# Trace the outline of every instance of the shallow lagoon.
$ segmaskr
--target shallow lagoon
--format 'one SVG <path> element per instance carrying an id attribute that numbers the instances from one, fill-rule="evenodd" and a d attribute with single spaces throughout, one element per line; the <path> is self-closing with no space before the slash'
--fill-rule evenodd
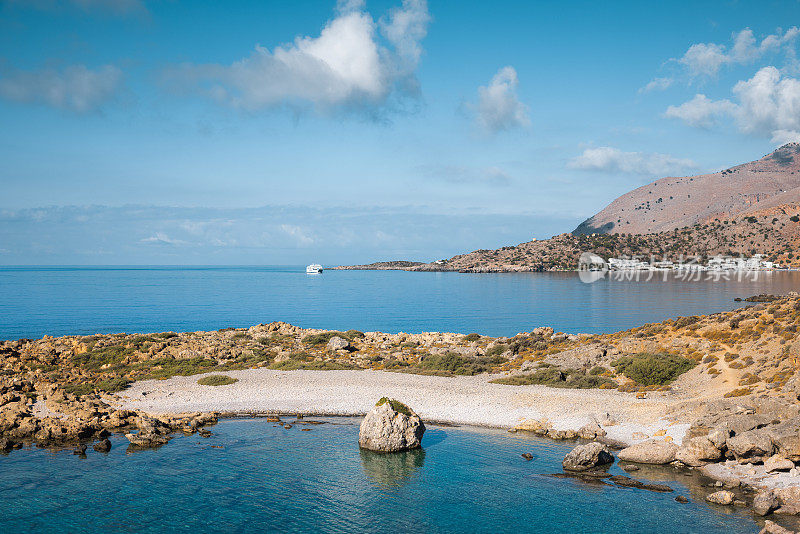
<path id="1" fill-rule="evenodd" d="M 198 532 L 202 531 L 363 532 L 612 532 L 699 532 L 754 533 L 760 528 L 746 509 L 712 507 L 701 500 L 705 493 L 693 478 L 671 469 L 652 469 L 634 473 L 637 478 L 668 483 L 675 493 L 658 493 L 542 476 L 561 471 L 560 461 L 574 443 L 553 442 L 522 433 L 510 434 L 502 430 L 431 426 L 425 435 L 423 451 L 388 456 L 360 451 L 357 444 L 359 418 L 325 418 L 325 425 L 297 425 L 288 430 L 262 419 L 228 419 L 211 428 L 213 437 L 179 436 L 160 449 L 128 453 L 126 438 L 114 435 L 111 453 L 101 454 L 90 449 L 84 460 L 67 451 L 21 450 L 0 458 L 0 513 L 4 532 Z M 689 497 L 689 505 L 673 501 L 677 494 Z M 519 455 L 531 451 L 535 460 L 527 462 Z M 611 472 L 623 473 L 616 464 Z"/>

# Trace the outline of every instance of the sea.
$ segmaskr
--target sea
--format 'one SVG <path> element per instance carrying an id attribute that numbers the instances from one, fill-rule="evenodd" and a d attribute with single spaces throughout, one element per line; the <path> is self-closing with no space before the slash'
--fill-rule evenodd
<path id="1" fill-rule="evenodd" d="M 589 283 L 576 272 L 471 274 L 448 272 L 364 271 L 328 270 L 318 275 L 306 275 L 304 266 L 177 267 L 161 266 L 119 266 L 111 267 L 0 267 L 0 339 L 38 338 L 47 335 L 88 335 L 96 333 L 144 333 L 168 331 L 204 331 L 282 321 L 306 328 L 417 333 L 430 331 L 472 333 L 498 337 L 529 331 L 541 325 L 569 333 L 598 333 L 611 332 L 673 317 L 718 312 L 742 306 L 733 300 L 761 293 L 783 293 L 800 289 L 800 272 L 768 271 L 724 275 L 709 273 L 681 277 L 667 272 L 610 274 Z"/>
<path id="2" fill-rule="evenodd" d="M 385 456 L 358 450 L 358 419 L 332 418 L 319 425 L 296 424 L 290 430 L 261 419 L 224 419 L 212 429 L 212 438 L 179 435 L 161 449 L 133 452 L 122 435 L 112 436 L 112 450 L 106 454 L 88 450 L 86 457 L 29 447 L 0 457 L 0 532 L 383 532 L 756 533 L 761 526 L 745 508 L 711 506 L 703 501 L 707 482 L 673 469 L 643 469 L 634 474 L 638 479 L 668 484 L 675 492 L 659 493 L 548 475 L 561 472 L 560 461 L 573 444 L 485 428 L 430 426 L 420 451 Z M 212 330 L 282 321 L 309 328 L 394 332 L 442 331 L 507 336 L 545 325 L 569 333 L 611 332 L 673 317 L 725 311 L 747 304 L 733 300 L 761 293 L 783 293 L 800 289 L 800 272 L 762 272 L 746 276 L 684 277 L 661 273 L 636 276 L 582 276 L 577 273 L 527 273 L 477 274 L 388 271 L 326 271 L 320 275 L 306 275 L 303 266 L 174 267 L 157 266 L 71 267 L 0 267 L 0 339 L 38 338 L 44 335 Z M 677 494 L 690 498 L 686 505 L 673 500 Z M 616 464 L 610 472 L 623 474 Z"/>

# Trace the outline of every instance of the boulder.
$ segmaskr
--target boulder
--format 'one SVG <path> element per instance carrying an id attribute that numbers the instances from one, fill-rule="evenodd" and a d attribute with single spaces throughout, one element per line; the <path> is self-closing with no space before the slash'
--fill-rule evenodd
<path id="1" fill-rule="evenodd" d="M 754 513 L 760 516 L 764 516 L 768 514 L 779 506 L 779 503 L 777 498 L 773 491 L 769 489 L 760 490 L 754 497 L 752 506 Z"/>
<path id="2" fill-rule="evenodd" d="M 794 532 L 779 525 L 769 520 L 766 520 L 764 526 L 758 534 L 795 534 Z"/>
<path id="3" fill-rule="evenodd" d="M 773 455 L 773 456 L 765 460 L 764 463 L 765 470 L 768 472 L 781 471 L 788 471 L 795 467 L 794 462 L 778 455 Z"/>
<path id="4" fill-rule="evenodd" d="M 722 450 L 726 447 L 727 439 L 729 439 L 731 435 L 731 432 L 726 424 L 708 433 L 707 437 L 717 449 Z"/>
<path id="5" fill-rule="evenodd" d="M 342 350 L 347 350 L 350 346 L 350 342 L 342 337 L 336 336 L 331 337 L 326 346 L 326 349 L 331 351 Z"/>
<path id="6" fill-rule="evenodd" d="M 564 429 L 558 430 L 553 428 L 549 428 L 545 436 L 555 440 L 565 440 L 574 439 L 579 436 L 576 431 L 569 429 Z"/>
<path id="7" fill-rule="evenodd" d="M 755 429 L 735 435 L 728 439 L 726 443 L 729 451 L 732 452 L 737 460 L 742 459 L 752 460 L 753 462 L 762 461 L 764 457 L 768 457 L 772 455 L 774 448 L 771 437 L 767 431 L 759 429 Z"/>
<path id="8" fill-rule="evenodd" d="M 565 456 L 562 465 L 565 470 L 572 471 L 583 471 L 607 464 L 613 463 L 614 459 L 609 450 L 605 445 L 597 442 L 593 442 L 583 445 L 577 446 Z"/>
<path id="9" fill-rule="evenodd" d="M 736 495 L 732 492 L 727 490 L 721 490 L 706 496 L 706 501 L 712 503 L 722 505 L 729 505 L 733 504 Z"/>
<path id="10" fill-rule="evenodd" d="M 526 419 L 515 426 L 514 429 L 520 431 L 526 431 L 533 432 L 540 435 L 545 435 L 550 428 L 550 424 L 545 420 Z"/>
<path id="11" fill-rule="evenodd" d="M 170 438 L 168 436 L 151 432 L 145 432 L 141 431 L 137 434 L 129 433 L 125 434 L 125 436 L 133 447 L 138 448 L 146 448 L 157 447 L 168 442 Z"/>
<path id="12" fill-rule="evenodd" d="M 415 412 L 400 402 L 383 397 L 379 402 L 365 417 L 361 424 L 359 434 L 359 447 L 366 449 L 381 452 L 395 452 L 419 448 L 425 429 L 423 422 Z"/>
<path id="13" fill-rule="evenodd" d="M 773 443 L 777 449 L 778 454 L 785 458 L 794 462 L 800 462 L 800 433 L 793 431 L 784 431 L 786 432 L 774 433 L 771 434 Z"/>
<path id="14" fill-rule="evenodd" d="M 791 487 L 779 488 L 774 489 L 774 494 L 777 499 L 779 506 L 775 511 L 776 514 L 795 515 L 800 514 L 800 486 L 789 486 Z"/>
<path id="15" fill-rule="evenodd" d="M 648 440 L 631 446 L 619 451 L 617 455 L 620 460 L 646 464 L 667 464 L 674 461 L 678 447 L 672 443 L 654 440 Z"/>
<path id="16" fill-rule="evenodd" d="M 106 438 L 105 438 L 98 442 L 93 445 L 93 449 L 98 452 L 108 452 L 111 448 L 111 442 Z"/>
<path id="17" fill-rule="evenodd" d="M 687 466 L 698 467 L 703 465 L 709 461 L 714 461 L 718 460 L 722 457 L 722 453 L 707 436 L 693 437 L 687 441 L 676 451 L 675 458 Z"/>
<path id="18" fill-rule="evenodd" d="M 577 433 L 580 438 L 589 440 L 593 440 L 599 437 L 606 436 L 606 431 L 602 429 L 596 421 L 591 421 L 579 429 Z"/>

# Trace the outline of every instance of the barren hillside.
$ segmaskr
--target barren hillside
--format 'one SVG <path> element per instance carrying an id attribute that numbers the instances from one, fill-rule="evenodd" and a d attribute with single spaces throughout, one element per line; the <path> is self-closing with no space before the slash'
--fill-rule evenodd
<path id="1" fill-rule="evenodd" d="M 691 177 L 671 177 L 663 178 L 622 195 L 601 211 L 580 224 L 573 234 L 609 233 L 646 234 L 667 231 L 717 219 L 737 218 L 745 214 L 787 204 L 800 202 L 800 143 L 789 143 L 758 160 L 714 173 Z"/>

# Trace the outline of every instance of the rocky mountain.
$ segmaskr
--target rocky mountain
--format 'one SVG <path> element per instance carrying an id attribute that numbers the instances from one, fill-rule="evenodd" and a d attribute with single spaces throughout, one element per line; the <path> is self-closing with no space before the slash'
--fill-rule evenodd
<path id="1" fill-rule="evenodd" d="M 601 211 L 585 221 L 574 230 L 572 234 L 613 233 L 638 234 L 649 234 L 702 224 L 718 219 L 736 219 L 744 215 L 787 204 L 800 203 L 800 143 L 788 143 L 758 160 L 713 173 L 689 177 L 669 177 L 660 179 L 622 195 Z"/>

